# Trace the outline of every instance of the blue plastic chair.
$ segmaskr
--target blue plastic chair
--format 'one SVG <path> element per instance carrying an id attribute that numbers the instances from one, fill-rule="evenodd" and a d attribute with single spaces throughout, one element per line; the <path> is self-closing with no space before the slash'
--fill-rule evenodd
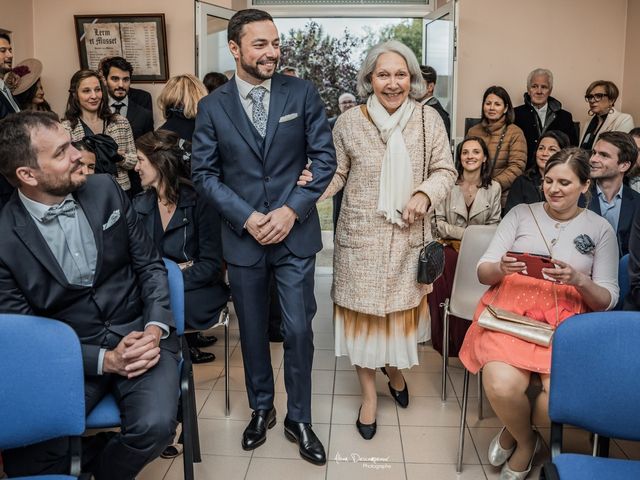
<path id="1" fill-rule="evenodd" d="M 40 317 L 0 313 L 0 450 L 22 447 L 58 437 L 70 436 L 71 462 L 70 475 L 45 475 L 34 477 L 19 477 L 25 479 L 75 479 L 81 473 L 80 438 L 85 429 L 84 377 L 82 355 L 78 338 L 72 328 L 62 322 Z"/>
<path id="2" fill-rule="evenodd" d="M 640 369 L 640 355 L 637 350 L 640 343 L 640 315 L 636 312 L 614 312 L 587 313 L 569 318 L 558 327 L 554 335 L 552 357 L 549 414 L 552 421 L 551 438 L 552 463 L 545 463 L 541 478 L 566 480 L 575 479 L 585 480 L 605 478 L 609 480 L 640 478 L 640 461 L 601 458 L 608 456 L 608 438 L 617 438 L 635 441 L 640 441 L 640 416 L 637 409 L 640 404 L 640 389 L 638 385 L 638 373 Z M 573 425 L 605 438 L 606 447 L 601 450 L 599 457 L 561 453 L 563 424 Z"/>
<path id="3" fill-rule="evenodd" d="M 620 258 L 619 264 L 618 277 L 618 282 L 620 290 L 619 295 L 619 299 L 617 304 L 614 310 L 622 310 L 624 303 L 625 298 L 628 293 L 630 288 L 629 273 L 629 253 Z"/>
<path id="4" fill-rule="evenodd" d="M 193 462 L 201 463 L 201 456 L 199 438 L 192 366 L 186 342 L 183 337 L 185 331 L 184 302 L 184 287 L 182 273 L 176 263 L 165 258 L 164 262 L 168 272 L 168 280 L 170 292 L 170 301 L 176 327 L 176 332 L 180 339 L 182 354 L 182 359 L 179 365 L 180 375 L 180 390 L 183 419 L 182 423 L 184 442 L 183 460 L 185 480 L 194 480 Z M 88 415 L 86 421 L 87 428 L 94 429 L 120 427 L 120 412 L 114 397 L 108 393 Z"/>

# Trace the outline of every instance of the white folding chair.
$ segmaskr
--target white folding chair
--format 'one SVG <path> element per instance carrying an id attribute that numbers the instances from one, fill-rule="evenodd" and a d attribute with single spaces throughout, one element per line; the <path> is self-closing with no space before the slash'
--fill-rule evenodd
<path id="1" fill-rule="evenodd" d="M 481 284 L 477 276 L 477 263 L 487 249 L 498 225 L 474 225 L 466 228 L 462 240 L 457 262 L 451 296 L 443 305 L 444 310 L 443 323 L 443 358 L 442 381 L 442 400 L 446 401 L 446 389 L 448 358 L 449 332 L 449 316 L 452 315 L 466 320 L 471 321 L 482 295 L 488 290 L 488 286 Z M 469 372 L 465 368 L 463 384 L 463 394 L 459 434 L 456 472 L 461 473 L 464 442 L 464 431 L 468 399 Z M 482 388 L 481 371 L 478 375 L 478 417 L 482 419 Z"/>
<path id="2" fill-rule="evenodd" d="M 466 228 L 462 239 L 455 272 L 451 296 L 443 304 L 443 353 L 442 386 L 441 399 L 446 401 L 446 391 L 449 343 L 449 316 L 452 315 L 472 322 L 474 313 L 481 297 L 489 287 L 478 282 L 476 270 L 477 263 L 486 250 L 495 232 L 497 225 L 472 225 Z"/>

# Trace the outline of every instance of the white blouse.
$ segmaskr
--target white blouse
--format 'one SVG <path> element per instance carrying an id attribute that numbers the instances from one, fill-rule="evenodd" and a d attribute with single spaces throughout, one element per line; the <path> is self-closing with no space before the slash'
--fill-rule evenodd
<path id="1" fill-rule="evenodd" d="M 530 205 L 521 204 L 511 209 L 500 223 L 487 250 L 478 263 L 491 262 L 499 262 L 502 256 L 509 251 L 514 251 L 545 255 L 550 255 L 544 240 L 549 246 L 553 258 L 565 262 L 577 271 L 589 275 L 596 284 L 608 290 L 611 296 L 611 300 L 608 309 L 616 305 L 619 297 L 618 274 L 618 265 L 619 259 L 618 246 L 615 233 L 606 219 L 587 209 L 571 220 L 564 222 L 559 222 L 550 217 L 543 208 L 544 201 Z M 581 235 L 587 235 L 595 245 L 590 251 L 582 253 L 574 241 Z M 539 231 L 529 207 L 530 206 L 540 227 Z M 544 236 L 543 240 L 540 229 Z"/>

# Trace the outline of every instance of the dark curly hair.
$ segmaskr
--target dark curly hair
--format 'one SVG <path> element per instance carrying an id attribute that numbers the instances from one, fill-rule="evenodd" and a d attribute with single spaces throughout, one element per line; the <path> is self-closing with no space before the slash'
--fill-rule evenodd
<path id="1" fill-rule="evenodd" d="M 189 163 L 185 162 L 185 157 L 188 156 L 191 148 L 190 144 L 171 131 L 161 129 L 156 131 L 149 132 L 136 140 L 136 148 L 146 156 L 151 164 L 157 169 L 160 178 L 160 182 L 167 200 L 173 203 L 177 203 L 180 184 L 191 186 Z"/>

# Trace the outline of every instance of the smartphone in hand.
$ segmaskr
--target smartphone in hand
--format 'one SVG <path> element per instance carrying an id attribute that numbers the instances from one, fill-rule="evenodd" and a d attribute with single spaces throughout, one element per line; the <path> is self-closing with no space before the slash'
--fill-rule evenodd
<path id="1" fill-rule="evenodd" d="M 526 266 L 524 271 L 520 273 L 535 278 L 549 280 L 545 278 L 542 272 L 542 268 L 555 268 L 555 266 L 548 255 L 536 254 L 532 254 L 523 252 L 507 251 L 506 256 L 515 258 L 520 262 L 524 262 Z"/>

